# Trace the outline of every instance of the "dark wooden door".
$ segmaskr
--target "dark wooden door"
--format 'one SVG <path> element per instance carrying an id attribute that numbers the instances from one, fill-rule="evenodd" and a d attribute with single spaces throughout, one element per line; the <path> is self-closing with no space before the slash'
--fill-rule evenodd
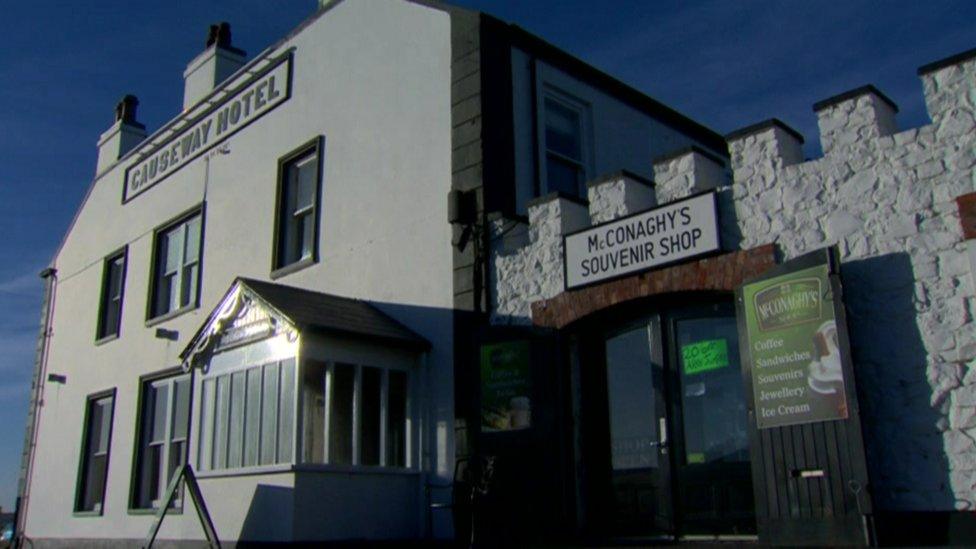
<path id="1" fill-rule="evenodd" d="M 756 422 L 748 342 L 743 338 L 743 374 L 749 408 L 749 429 L 752 467 L 760 542 L 783 545 L 869 545 L 874 543 L 872 520 L 872 499 L 870 495 L 853 365 L 851 359 L 836 251 L 825 249 L 805 255 L 780 265 L 756 280 L 763 280 L 817 265 L 828 265 L 830 293 L 826 297 L 826 307 L 831 307 L 836 318 L 838 342 L 841 352 L 848 418 L 759 429 Z M 738 318 L 743 322 L 743 300 L 741 290 L 737 296 Z"/>

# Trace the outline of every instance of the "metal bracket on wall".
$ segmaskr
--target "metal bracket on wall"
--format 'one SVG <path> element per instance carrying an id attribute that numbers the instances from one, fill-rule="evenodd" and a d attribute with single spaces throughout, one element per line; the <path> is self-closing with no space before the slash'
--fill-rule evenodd
<path id="1" fill-rule="evenodd" d="M 151 549 L 164 519 L 177 494 L 179 486 L 181 480 L 185 481 L 185 486 L 195 506 L 208 543 L 211 548 L 221 549 L 220 543 L 192 468 L 189 464 L 183 464 L 178 470 L 170 482 L 163 499 L 163 504 L 157 511 L 151 528 L 142 549 Z"/>

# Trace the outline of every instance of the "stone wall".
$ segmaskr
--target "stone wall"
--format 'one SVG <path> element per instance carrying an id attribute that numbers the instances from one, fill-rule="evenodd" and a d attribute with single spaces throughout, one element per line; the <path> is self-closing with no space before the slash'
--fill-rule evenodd
<path id="1" fill-rule="evenodd" d="M 563 294 L 562 234 L 709 189 L 718 190 L 722 244 L 725 251 L 747 250 L 774 243 L 782 261 L 831 244 L 838 246 L 875 499 L 881 508 L 892 510 L 975 510 L 976 506 L 976 292 L 956 198 L 976 190 L 976 50 L 919 69 L 932 124 L 897 132 L 894 103 L 870 85 L 815 104 L 824 156 L 804 162 L 801 135 L 774 119 L 729 134 L 729 164 L 693 148 L 654 162 L 654 184 L 621 172 L 589 184 L 588 206 L 554 194 L 531 203 L 528 222 L 497 218 L 492 221 L 493 321 L 497 324 L 533 324 L 532 305 Z"/>

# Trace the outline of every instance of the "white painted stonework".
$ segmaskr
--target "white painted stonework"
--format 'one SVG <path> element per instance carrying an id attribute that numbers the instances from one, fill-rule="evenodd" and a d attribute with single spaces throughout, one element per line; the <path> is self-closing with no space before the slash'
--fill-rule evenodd
<path id="1" fill-rule="evenodd" d="M 976 190 L 976 60 L 970 59 L 922 75 L 931 125 L 897 132 L 892 107 L 871 91 L 818 110 L 824 157 L 803 162 L 800 140 L 776 124 L 766 124 L 729 140 L 731 182 L 722 168 L 696 150 L 654 165 L 656 198 L 643 184 L 622 174 L 589 187 L 589 219 L 579 214 L 585 207 L 561 198 L 529 206 L 527 226 L 515 220 L 495 219 L 491 228 L 495 244 L 491 261 L 494 295 L 493 321 L 498 324 L 531 324 L 531 302 L 555 297 L 563 291 L 562 235 L 571 230 L 612 219 L 711 188 L 718 189 L 722 244 L 725 250 L 746 249 L 773 242 L 784 260 L 833 244 L 839 248 L 867 448 L 876 504 L 887 510 L 976 510 L 976 292 L 955 198 Z"/>

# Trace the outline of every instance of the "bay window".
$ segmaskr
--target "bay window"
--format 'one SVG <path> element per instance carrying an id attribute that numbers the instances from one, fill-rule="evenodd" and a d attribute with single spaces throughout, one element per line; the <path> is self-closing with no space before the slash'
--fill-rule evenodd
<path id="1" fill-rule="evenodd" d="M 295 387 L 295 359 L 286 359 L 207 376 L 202 381 L 200 417 L 200 435 L 198 469 L 202 471 L 217 471 L 293 463 Z"/>
<path id="2" fill-rule="evenodd" d="M 408 374 L 404 370 L 339 362 L 327 363 L 310 362 L 305 385 L 305 404 L 304 461 L 308 463 L 322 463 L 331 465 L 403 468 L 411 466 L 408 460 Z"/>

